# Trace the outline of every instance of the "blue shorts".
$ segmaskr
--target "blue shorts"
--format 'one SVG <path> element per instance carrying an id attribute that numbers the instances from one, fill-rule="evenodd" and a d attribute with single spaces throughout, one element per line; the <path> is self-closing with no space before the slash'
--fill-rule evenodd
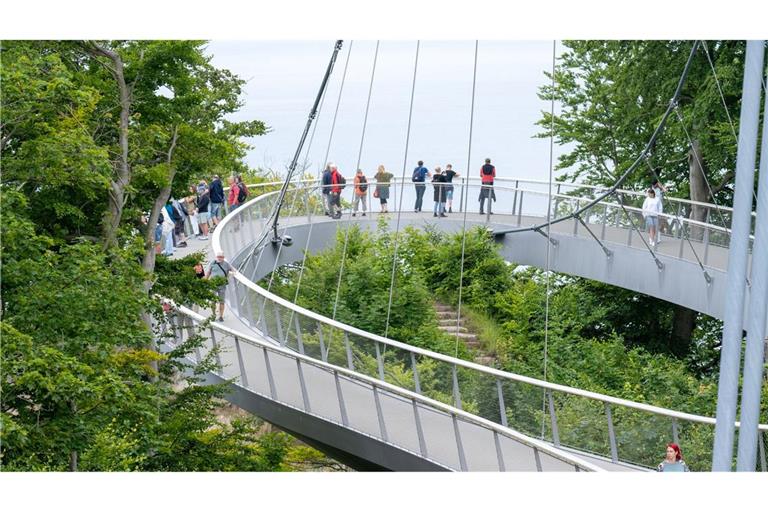
<path id="1" fill-rule="evenodd" d="M 452 200 L 453 196 L 453 188 L 452 188 L 445 190 L 445 196 L 446 200 Z"/>
<path id="2" fill-rule="evenodd" d="M 213 218 L 220 218 L 221 216 L 222 203 L 212 203 L 214 202 L 210 203 L 210 217 Z"/>
<path id="3" fill-rule="evenodd" d="M 656 216 L 650 216 L 650 215 L 646 217 L 645 222 L 646 229 L 650 229 L 652 227 L 656 228 L 657 226 L 658 228 L 658 217 Z"/>

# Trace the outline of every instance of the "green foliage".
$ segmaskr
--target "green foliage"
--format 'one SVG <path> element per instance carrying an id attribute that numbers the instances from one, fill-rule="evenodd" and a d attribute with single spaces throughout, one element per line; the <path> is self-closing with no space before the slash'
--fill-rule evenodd
<path id="1" fill-rule="evenodd" d="M 565 41 L 565 48 L 555 72 L 555 88 L 548 84 L 541 87 L 540 98 L 548 100 L 553 98 L 563 106 L 554 121 L 554 135 L 557 143 L 573 148 L 559 157 L 557 170 L 568 170 L 557 179 L 566 182 L 580 181 L 591 184 L 611 186 L 639 155 L 668 105 L 688 57 L 692 41 Z M 701 144 L 704 164 L 713 187 L 719 189 L 717 200 L 719 204 L 731 204 L 732 192 L 728 187 L 719 188 L 721 181 L 728 182 L 727 171 L 735 168 L 736 142 L 704 50 L 700 48 L 694 60 L 679 103 L 686 128 L 673 116 L 653 150 L 653 163 L 672 196 L 689 197 L 688 164 L 689 142 L 685 130 Z M 743 41 L 708 41 L 707 45 L 733 122 L 738 126 L 739 102 L 743 72 L 745 45 Z M 648 188 L 653 177 L 647 166 L 641 165 L 623 188 Z M 543 112 L 539 124 L 545 131 L 538 136 L 548 137 L 552 120 L 548 112 Z"/>

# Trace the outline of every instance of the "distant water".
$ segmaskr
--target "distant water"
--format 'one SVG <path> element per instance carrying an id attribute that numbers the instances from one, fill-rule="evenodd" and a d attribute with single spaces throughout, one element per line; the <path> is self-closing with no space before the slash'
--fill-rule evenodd
<path id="1" fill-rule="evenodd" d="M 552 42 L 481 41 L 479 45 L 474 121 L 471 154 L 468 161 L 474 46 L 474 41 L 447 42 L 427 41 L 421 43 L 407 156 L 405 151 L 416 42 L 381 41 L 367 125 L 359 165 L 370 177 L 380 163 L 397 176 L 409 175 L 420 158 L 430 169 L 450 163 L 461 174 L 477 175 L 485 157 L 491 158 L 500 176 L 547 180 L 549 168 L 549 139 L 532 138 L 541 129 L 534 124 L 551 105 L 537 97 L 538 88 L 548 81 L 543 72 L 551 68 Z M 214 65 L 227 68 L 247 80 L 244 108 L 232 119 L 260 119 L 273 128 L 271 133 L 253 140 L 254 149 L 248 155 L 249 166 L 267 167 L 283 173 L 294 154 L 333 48 L 333 41 L 214 41 L 208 46 Z M 352 175 L 357 164 L 376 41 L 359 41 L 345 42 L 332 76 L 308 156 L 309 168 L 315 174 L 322 166 L 327 153 L 346 175 Z M 349 64 L 332 139 L 328 150 L 333 117 L 348 56 Z"/>

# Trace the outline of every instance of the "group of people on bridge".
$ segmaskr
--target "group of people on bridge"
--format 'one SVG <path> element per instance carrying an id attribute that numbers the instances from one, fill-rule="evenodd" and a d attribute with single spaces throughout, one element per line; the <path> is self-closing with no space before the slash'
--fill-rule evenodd
<path id="1" fill-rule="evenodd" d="M 434 205 L 433 217 L 447 217 L 446 213 L 452 213 L 454 188 L 452 180 L 460 174 L 453 170 L 452 164 L 446 164 L 444 169 L 437 165 L 431 173 L 420 159 L 412 174 L 411 180 L 414 184 L 416 196 L 413 213 L 421 213 L 427 178 L 431 178 Z M 334 163 L 329 162 L 323 172 L 321 179 L 321 189 L 325 214 L 336 219 L 341 218 L 341 195 L 346 185 L 346 180 Z M 496 170 L 492 164 L 490 158 L 486 158 L 484 164 L 480 169 L 481 185 L 479 197 L 479 213 L 484 214 L 485 202 L 488 198 L 488 213 L 492 215 L 491 204 L 496 198 L 493 188 Z M 376 182 L 373 197 L 379 199 L 381 213 L 388 213 L 388 200 L 390 196 L 390 189 L 394 175 L 386 170 L 383 165 L 379 165 L 373 178 Z M 357 169 L 353 183 L 352 216 L 356 216 L 362 202 L 362 216 L 366 216 L 368 209 L 367 201 L 369 182 L 362 169 Z"/>

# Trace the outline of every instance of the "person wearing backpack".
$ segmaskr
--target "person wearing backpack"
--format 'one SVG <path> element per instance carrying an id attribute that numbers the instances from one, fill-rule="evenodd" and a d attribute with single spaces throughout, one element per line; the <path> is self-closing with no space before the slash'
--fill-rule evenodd
<path id="1" fill-rule="evenodd" d="M 354 181 L 353 210 L 352 217 L 356 216 L 359 204 L 362 200 L 362 216 L 366 216 L 367 206 L 367 196 L 368 184 L 367 179 L 361 169 L 358 169 L 355 176 Z"/>
<path id="2" fill-rule="evenodd" d="M 332 168 L 333 164 L 329 162 L 326 167 L 322 174 L 321 183 L 322 187 L 321 189 L 323 206 L 325 211 L 325 215 L 331 216 L 331 212 L 332 208 L 330 200 L 331 184 L 331 180 Z"/>
<path id="3" fill-rule="evenodd" d="M 238 205 L 244 204 L 248 199 L 249 192 L 247 186 L 243 181 L 241 176 L 237 176 L 236 181 L 238 189 Z"/>
<path id="4" fill-rule="evenodd" d="M 340 201 L 341 193 L 345 186 L 346 182 L 345 178 L 341 174 L 335 164 L 331 169 L 331 188 L 330 197 L 332 218 L 339 219 L 341 216 L 341 205 Z"/>
<path id="5" fill-rule="evenodd" d="M 414 212 L 421 212 L 423 197 L 426 187 L 425 182 L 427 177 L 431 177 L 431 173 L 429 171 L 424 165 L 423 161 L 419 160 L 417 166 L 414 170 L 412 176 L 412 180 L 415 184 L 416 200 L 414 208 Z"/>
<path id="6" fill-rule="evenodd" d="M 213 277 L 222 277 L 227 279 L 231 273 L 236 273 L 237 271 L 230 263 L 225 260 L 223 251 L 218 251 L 216 254 L 216 259 L 209 263 L 205 278 L 210 279 Z M 227 282 L 221 286 L 217 287 L 216 293 L 218 297 L 219 313 L 217 320 L 219 321 L 223 321 Z M 213 314 L 216 315 L 216 305 L 214 305 Z"/>
<path id="7" fill-rule="evenodd" d="M 492 201 L 496 201 L 495 193 L 493 189 L 493 185 L 496 174 L 495 167 L 491 163 L 490 158 L 486 158 L 485 163 L 481 168 L 480 172 L 481 180 L 481 188 L 479 198 L 480 205 L 479 212 L 480 214 L 484 214 L 484 204 L 486 197 L 488 200 L 488 206 L 489 214 L 492 214 L 491 207 Z"/>

